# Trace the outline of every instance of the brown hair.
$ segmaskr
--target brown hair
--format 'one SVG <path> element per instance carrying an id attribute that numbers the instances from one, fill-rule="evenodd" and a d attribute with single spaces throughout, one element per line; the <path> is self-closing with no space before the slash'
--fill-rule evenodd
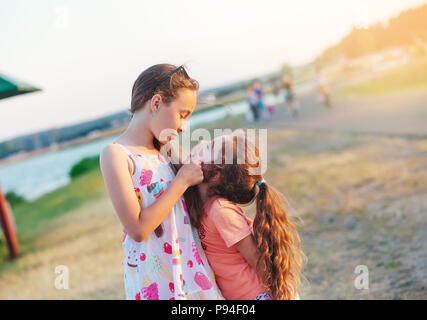
<path id="1" fill-rule="evenodd" d="M 185 88 L 196 91 L 200 88 L 198 82 L 194 79 L 190 78 L 185 70 L 183 65 L 178 67 L 171 64 L 157 64 L 148 68 L 141 73 L 135 81 L 132 89 L 131 104 L 129 111 L 132 115 L 139 109 L 156 94 L 160 95 L 164 103 L 168 104 L 178 97 L 178 89 Z M 160 237 L 163 233 L 163 229 L 161 223 L 155 230 L 156 237 Z M 161 144 L 155 137 L 153 142 L 156 149 L 160 151 Z M 171 167 L 176 171 L 177 167 Z"/>
<path id="2" fill-rule="evenodd" d="M 295 299 L 301 276 L 304 255 L 300 247 L 300 238 L 296 229 L 288 217 L 284 203 L 275 189 L 271 186 L 264 182 L 257 188 L 257 182 L 262 180 L 262 174 L 254 174 L 254 168 L 260 168 L 260 162 L 253 161 L 259 157 L 258 149 L 247 141 L 246 137 L 241 135 L 233 135 L 233 164 L 227 164 L 224 153 L 225 142 L 223 139 L 222 164 L 202 164 L 205 181 L 209 181 L 217 175 L 218 179 L 208 189 L 208 198 L 221 197 L 237 204 L 247 204 L 256 199 L 256 214 L 253 224 L 253 232 L 259 256 L 257 270 L 263 270 L 264 276 L 262 280 L 268 292 L 273 299 Z M 195 191 L 184 193 L 193 226 L 198 228 L 209 205 L 210 200 L 204 211 L 201 207 L 200 195 Z M 239 145 L 244 147 L 245 161 L 237 162 L 238 151 Z"/>
<path id="3" fill-rule="evenodd" d="M 177 98 L 178 94 L 178 89 L 185 88 L 197 91 L 199 89 L 199 85 L 197 81 L 189 77 L 183 66 L 177 67 L 171 64 L 156 64 L 146 69 L 139 75 L 134 84 L 132 89 L 131 106 L 129 110 L 132 114 L 141 107 L 156 94 L 160 95 L 166 104 Z M 179 68 L 180 69 L 172 74 L 170 73 Z"/>

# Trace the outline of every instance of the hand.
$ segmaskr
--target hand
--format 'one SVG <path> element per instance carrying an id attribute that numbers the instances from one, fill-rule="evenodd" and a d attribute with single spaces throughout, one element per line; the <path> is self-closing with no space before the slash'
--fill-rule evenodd
<path id="1" fill-rule="evenodd" d="M 183 183 L 189 187 L 195 185 L 200 184 L 203 180 L 203 171 L 202 171 L 200 162 L 194 161 L 196 160 L 191 159 L 191 154 L 190 156 L 190 161 L 185 161 L 181 168 L 179 170 L 176 176 L 176 179 L 180 179 Z"/>

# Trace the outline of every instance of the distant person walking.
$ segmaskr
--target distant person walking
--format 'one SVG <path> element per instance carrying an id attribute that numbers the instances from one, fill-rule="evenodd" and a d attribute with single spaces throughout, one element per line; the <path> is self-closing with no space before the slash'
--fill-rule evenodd
<path id="1" fill-rule="evenodd" d="M 272 95 L 271 95 L 269 100 L 266 99 L 266 112 L 269 118 L 271 118 L 275 111 L 276 107 L 277 106 L 283 102 L 283 100 L 281 92 L 281 84 L 277 83 L 272 86 Z"/>
<path id="2" fill-rule="evenodd" d="M 287 109 L 289 114 L 294 118 L 298 118 L 299 114 L 299 102 L 294 91 L 293 84 L 291 77 L 287 75 L 284 75 L 283 80 L 283 85 L 285 92 L 285 100 Z"/>
<path id="3" fill-rule="evenodd" d="M 320 66 L 316 66 L 316 84 L 317 88 L 318 96 L 320 100 L 324 105 L 328 107 L 332 107 L 330 96 L 330 92 L 326 77 L 324 72 L 321 68 Z"/>
<path id="4" fill-rule="evenodd" d="M 257 122 L 259 119 L 259 112 L 257 103 L 258 101 L 257 97 L 252 87 L 253 86 L 248 86 L 246 90 L 246 100 L 249 106 L 250 110 L 252 114 L 252 118 L 254 122 Z"/>
<path id="5" fill-rule="evenodd" d="M 267 115 L 266 114 L 266 107 L 264 101 L 264 94 L 261 83 L 257 80 L 256 79 L 253 83 L 253 90 L 255 94 L 257 101 L 257 105 L 260 116 L 261 119 L 265 119 Z"/>

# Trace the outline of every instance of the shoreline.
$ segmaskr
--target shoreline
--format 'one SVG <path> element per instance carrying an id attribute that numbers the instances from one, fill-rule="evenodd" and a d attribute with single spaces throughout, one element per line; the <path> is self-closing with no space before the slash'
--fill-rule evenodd
<path id="1" fill-rule="evenodd" d="M 52 145 L 46 148 L 43 148 L 28 152 L 22 152 L 0 160 L 0 166 L 7 165 L 16 161 L 21 161 L 37 156 L 47 153 L 56 151 L 60 150 L 76 145 L 90 142 L 109 137 L 124 131 L 127 127 L 125 126 L 109 130 L 101 131 L 95 131 L 84 137 L 76 139 L 66 142 Z"/>

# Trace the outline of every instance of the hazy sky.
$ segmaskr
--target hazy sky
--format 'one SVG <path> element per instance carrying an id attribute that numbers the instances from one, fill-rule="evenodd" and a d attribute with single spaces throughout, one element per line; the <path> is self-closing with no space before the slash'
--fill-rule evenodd
<path id="1" fill-rule="evenodd" d="M 298 64 L 309 62 L 324 49 L 338 41 L 351 30 L 353 25 L 363 26 L 379 21 L 384 21 L 404 9 L 424 4 L 426 0 L 324 0 L 272 1 L 228 0 L 205 1 L 201 0 L 99 1 L 2 0 L 0 8 L 0 72 L 42 88 L 41 92 L 0 100 L 0 141 L 15 136 L 53 127 L 71 124 L 126 109 L 129 105 L 132 84 L 140 72 L 152 64 L 166 62 L 176 64 L 186 63 L 192 76 L 200 82 L 201 89 L 252 77 L 277 70 L 283 62 Z"/>

